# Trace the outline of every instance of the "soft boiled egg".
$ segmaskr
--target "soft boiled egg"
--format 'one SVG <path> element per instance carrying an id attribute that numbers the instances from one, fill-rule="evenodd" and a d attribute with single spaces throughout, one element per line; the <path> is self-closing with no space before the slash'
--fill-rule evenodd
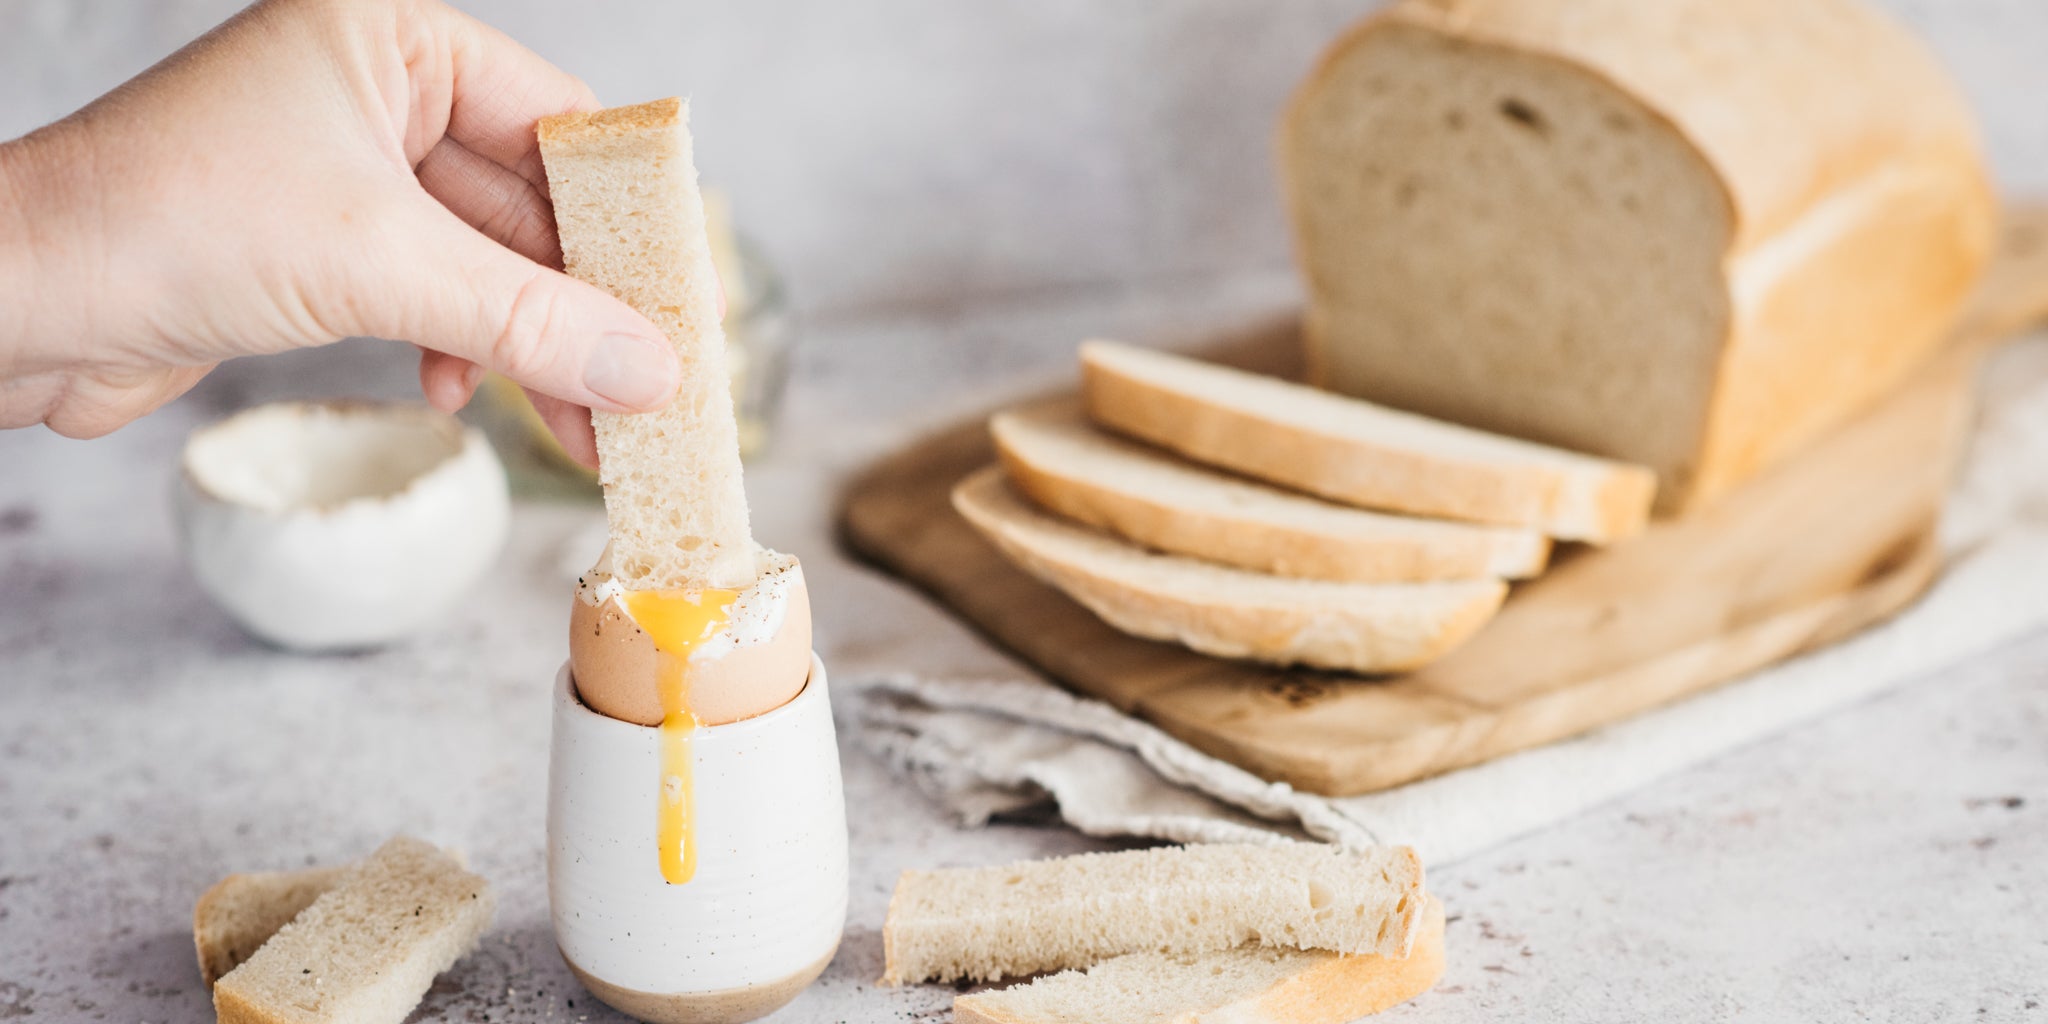
<path id="1" fill-rule="evenodd" d="M 698 848 L 693 737 L 697 730 L 752 718 L 784 706 L 805 688 L 811 664 L 809 607 L 800 566 L 794 557 L 763 550 L 757 552 L 757 579 L 746 588 L 627 589 L 610 572 L 609 550 L 579 582 L 571 613 L 571 673 L 576 692 L 586 705 L 608 717 L 659 728 L 660 794 L 656 810 L 656 863 L 665 881 L 686 885 L 695 875 Z"/>
<path id="2" fill-rule="evenodd" d="M 810 670 L 811 616 L 801 566 L 794 556 L 763 550 L 756 553 L 760 574 L 754 585 L 737 591 L 696 588 L 669 590 L 629 590 L 611 576 L 608 553 L 579 581 L 572 605 L 570 647 L 572 673 L 578 696 L 594 710 L 611 718 L 648 726 L 662 725 L 681 705 L 697 725 L 716 725 L 750 718 L 781 707 L 803 689 Z"/>

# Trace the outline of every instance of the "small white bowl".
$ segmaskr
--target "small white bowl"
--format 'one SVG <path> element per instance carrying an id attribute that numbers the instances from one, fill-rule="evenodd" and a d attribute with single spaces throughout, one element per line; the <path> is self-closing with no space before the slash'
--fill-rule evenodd
<path id="1" fill-rule="evenodd" d="M 573 973 L 600 999 L 623 1012 L 654 1024 L 752 1021 L 786 1004 L 821 973 L 838 948 L 848 901 L 848 843 L 838 755 L 824 667 L 814 653 L 806 687 L 782 707 L 754 718 L 696 729 L 690 734 L 697 866 L 690 882 L 669 884 L 657 860 L 656 814 L 660 793 L 660 729 L 607 718 L 580 702 L 566 664 L 555 684 L 548 818 L 550 903 L 557 942 Z"/>
<path id="2" fill-rule="evenodd" d="M 468 591 L 505 545 L 510 505 L 504 469 L 483 434 L 430 407 L 406 404 L 285 402 L 259 406 L 194 432 L 186 445 L 173 497 L 184 552 L 202 588 L 251 634 L 282 647 L 308 651 L 370 648 L 429 627 Z"/>

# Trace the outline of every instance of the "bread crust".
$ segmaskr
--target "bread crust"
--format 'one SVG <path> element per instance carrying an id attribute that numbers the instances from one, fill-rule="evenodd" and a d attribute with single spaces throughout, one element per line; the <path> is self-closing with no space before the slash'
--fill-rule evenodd
<path id="1" fill-rule="evenodd" d="M 1020 568 L 1067 594 L 1113 627 L 1135 636 L 1177 643 L 1212 656 L 1367 673 L 1405 672 L 1436 660 L 1471 637 L 1496 614 L 1508 588 L 1503 582 L 1491 580 L 1385 586 L 1458 588 L 1392 611 L 1331 605 L 1265 604 L 1243 601 L 1224 591 L 1198 597 L 1147 587 L 1038 542 L 1028 524 L 1033 513 L 1010 492 L 998 467 L 988 467 L 964 480 L 953 492 L 953 506 Z"/>
<path id="2" fill-rule="evenodd" d="M 1280 950 L 1324 950 L 1405 958 L 1415 947 L 1426 908 L 1425 871 L 1413 847 L 1397 846 L 1346 849 L 1327 844 L 1282 842 L 1275 844 L 1218 843 L 1096 853 L 983 867 L 903 872 L 883 926 L 888 957 L 883 984 L 994 979 L 1076 968 L 1132 952 L 1206 956 L 1252 943 Z"/>
<path id="3" fill-rule="evenodd" d="M 1301 969 L 1253 997 L 1190 1011 L 1155 1024 L 1340 1024 L 1383 1011 L 1427 992 L 1441 979 L 1446 965 L 1444 908 L 1438 898 L 1428 895 L 1412 950 L 1405 959 L 1372 955 L 1318 956 L 1305 963 Z M 954 999 L 954 1018 L 957 1024 L 1063 1024 L 1064 1018 L 1043 1017 L 1006 1006 L 1001 992 L 963 994 Z M 1161 971 L 1150 983 L 1171 987 L 1180 971 L 1203 971 L 1247 952 L 1241 949 Z M 1025 985 L 1056 983 L 1078 987 L 1104 984 L 1092 975 L 1093 965 L 1075 965 L 1072 970 L 1090 970 L 1078 980 L 1067 974 Z"/>
<path id="4" fill-rule="evenodd" d="M 1133 481 L 1105 481 L 1075 465 L 1061 464 L 1056 451 L 1041 450 L 1031 442 L 1029 416 L 1067 418 L 1069 405 L 998 414 L 989 424 L 998 456 L 1013 486 L 1040 506 L 1078 522 L 1104 529 L 1144 546 L 1284 576 L 1358 582 L 1387 582 L 1530 577 L 1541 573 L 1550 551 L 1549 539 L 1533 531 L 1446 524 L 1428 531 L 1354 529 L 1347 533 L 1258 519 L 1220 498 L 1212 508 L 1148 491 Z M 1228 486 L 1255 486 L 1230 480 Z"/>
<path id="5" fill-rule="evenodd" d="M 1887 15 L 1859 0 L 1403 0 L 1384 12 L 1385 23 L 1410 23 L 1455 37 L 1552 57 L 1599 76 L 1656 111 L 1719 172 L 1737 222 L 1730 252 L 1743 253 L 1775 235 L 1835 192 L 1903 162 L 1941 167 L 1967 187 L 1987 247 L 1994 213 L 1975 123 L 1961 92 L 1922 44 Z"/>
<path id="6" fill-rule="evenodd" d="M 230 874 L 208 889 L 193 906 L 193 934 L 202 980 L 210 990 L 217 980 L 256 952 L 275 931 L 323 893 L 341 882 L 347 866 L 305 868 L 291 871 Z"/>
<path id="7" fill-rule="evenodd" d="M 1869 176 L 1834 195 L 1833 210 L 1815 210 L 1809 224 L 1796 224 L 1775 243 L 1804 254 L 1798 261 L 1774 261 L 1769 248 L 1755 250 L 1735 264 L 1736 319 L 1723 352 L 1695 471 L 1685 496 L 1691 504 L 1710 500 L 1807 445 L 1896 387 L 1941 346 L 1989 259 L 1992 227 L 1955 203 L 1955 182 L 1904 169 Z M 1825 234 L 1819 244 L 1801 246 L 1801 230 Z"/>
<path id="8" fill-rule="evenodd" d="M 644 132 L 674 129 L 681 125 L 686 115 L 681 97 L 669 97 L 635 105 L 607 108 L 595 111 L 563 113 L 542 118 L 536 125 L 537 136 L 543 144 L 574 143 L 591 138 L 628 136 Z"/>
<path id="9" fill-rule="evenodd" d="M 1126 371 L 1101 343 L 1089 342 L 1082 347 L 1082 392 L 1090 418 L 1106 427 L 1173 450 L 1193 460 L 1363 507 L 1488 524 L 1536 528 L 1561 539 L 1607 544 L 1636 534 L 1647 523 L 1655 482 L 1646 470 L 1617 463 L 1597 467 L 1592 459 L 1570 469 L 1546 464 L 1481 462 L 1429 454 L 1366 439 L 1339 436 L 1273 420 L 1255 411 L 1216 404 Z"/>
<path id="10" fill-rule="evenodd" d="M 319 896 L 213 988 L 214 1005 L 221 1024 L 305 1024 L 339 1019 L 399 1021 L 416 1005 L 435 977 L 474 947 L 496 904 L 488 882 L 463 868 L 459 857 L 415 838 L 399 836 L 342 874 L 337 885 Z M 377 939 L 362 941 L 365 928 L 374 928 Z"/>

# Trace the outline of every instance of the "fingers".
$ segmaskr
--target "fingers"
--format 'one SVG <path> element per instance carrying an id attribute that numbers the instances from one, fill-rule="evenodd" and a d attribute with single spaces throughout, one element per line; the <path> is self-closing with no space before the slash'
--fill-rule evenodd
<path id="1" fill-rule="evenodd" d="M 96 368 L 73 372 L 44 411 L 42 420 L 51 430 L 65 437 L 83 439 L 103 436 L 151 412 L 190 389 L 213 368 L 209 365 L 131 371 Z"/>
<path id="2" fill-rule="evenodd" d="M 590 410 L 528 389 L 525 393 L 536 411 L 569 456 L 581 465 L 594 470 L 599 464 Z"/>
<path id="3" fill-rule="evenodd" d="M 350 310 L 368 321 L 364 333 L 404 339 L 495 371 L 532 390 L 581 406 L 616 412 L 644 412 L 667 404 L 679 385 L 679 367 L 673 347 L 655 326 L 619 300 L 601 290 L 540 265 L 484 237 L 424 195 L 397 216 L 407 226 L 402 240 L 379 251 L 380 258 L 350 271 L 373 277 L 344 290 L 361 298 Z M 423 366 L 423 385 L 442 386 L 437 369 Z M 449 389 L 435 400 L 455 400 L 456 392 Z"/>
<path id="4" fill-rule="evenodd" d="M 557 113 L 597 109 L 599 105 L 593 93 L 581 80 L 564 72 L 500 32 L 449 7 L 439 5 L 437 12 L 448 47 L 453 76 L 453 93 L 447 134 L 473 153 L 512 171 L 543 191 L 547 182 L 535 139 L 535 124 L 540 118 Z"/>
<path id="5" fill-rule="evenodd" d="M 482 367 L 465 359 L 428 349 L 421 349 L 420 378 L 422 393 L 432 407 L 451 414 L 460 410 L 473 398 L 484 372 Z"/>
<path id="6" fill-rule="evenodd" d="M 473 398 L 484 372 L 482 367 L 454 356 L 422 349 L 420 374 L 422 389 L 432 406 L 450 414 L 458 411 Z M 589 409 L 527 389 L 522 390 L 538 415 L 572 460 L 592 469 L 597 469 L 597 453 Z"/>
<path id="7" fill-rule="evenodd" d="M 563 262 L 551 208 L 540 190 L 526 179 L 478 155 L 451 138 L 444 138 L 432 148 L 416 168 L 416 176 L 426 191 L 471 227 L 545 267 L 560 268 Z"/>

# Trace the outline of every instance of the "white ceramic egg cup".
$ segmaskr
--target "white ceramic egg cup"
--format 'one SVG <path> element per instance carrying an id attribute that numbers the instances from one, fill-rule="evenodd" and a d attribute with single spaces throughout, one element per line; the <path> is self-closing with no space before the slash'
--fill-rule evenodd
<path id="1" fill-rule="evenodd" d="M 288 650 L 323 651 L 373 648 L 429 628 L 462 599 L 496 560 L 506 541 L 511 506 L 504 469 L 483 433 L 419 403 L 279 402 L 252 408 L 194 432 L 186 446 L 172 497 L 181 543 L 199 585 L 249 633 Z"/>
<path id="2" fill-rule="evenodd" d="M 848 895 L 848 846 L 841 776 L 824 666 L 813 653 L 807 686 L 787 704 L 753 719 L 697 728 L 691 735 L 697 852 L 694 878 L 685 884 L 670 885 L 659 871 L 655 835 L 660 756 L 659 729 L 605 717 L 581 703 L 566 664 L 556 680 L 548 812 L 550 901 L 557 944 L 579 980 L 604 1002 L 629 1015 L 658 1024 L 752 1021 L 786 1004 L 821 973 L 834 954 L 843 931 Z"/>

